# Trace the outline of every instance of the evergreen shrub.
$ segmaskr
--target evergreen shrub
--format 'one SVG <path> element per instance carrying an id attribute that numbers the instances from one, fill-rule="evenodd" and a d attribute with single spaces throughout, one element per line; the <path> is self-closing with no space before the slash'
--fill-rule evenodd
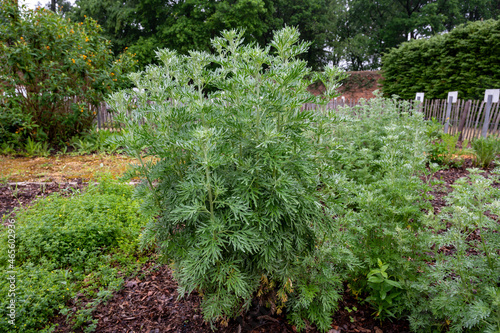
<path id="1" fill-rule="evenodd" d="M 478 21 L 459 26 L 448 33 L 434 36 L 428 39 L 413 40 L 402 44 L 384 55 L 382 59 L 383 81 L 383 93 L 387 96 L 398 95 L 402 98 L 413 99 L 417 92 L 424 92 L 427 99 L 446 98 L 449 91 L 459 91 L 459 98 L 476 99 L 483 99 L 485 89 L 497 88 L 500 80 L 500 41 L 498 37 L 500 33 L 500 20 L 488 20 L 486 21 Z"/>
<path id="2" fill-rule="evenodd" d="M 320 241 L 331 226 L 330 205 L 333 199 L 326 194 L 336 178 L 329 170 L 331 164 L 327 142 L 322 140 L 331 129 L 333 113 L 301 111 L 303 103 L 315 101 L 323 105 L 335 94 L 336 83 L 343 77 L 337 69 L 328 69 L 321 78 L 327 85 L 326 96 L 317 98 L 307 92 L 307 87 L 317 79 L 303 61 L 295 57 L 308 49 L 306 43 L 297 44 L 299 35 L 295 29 L 286 28 L 276 33 L 269 47 L 243 45 L 242 32 L 225 31 L 222 37 L 213 39 L 212 44 L 217 54 L 191 51 L 187 57 L 166 49 L 156 52 L 162 66 L 150 66 L 143 72 L 129 75 L 138 91 L 126 90 L 114 94 L 108 103 L 119 113 L 121 122 L 127 125 L 119 144 L 140 159 L 138 170 L 147 181 L 137 190 L 146 199 L 146 208 L 159 217 L 147 226 L 144 242 L 157 244 L 166 260 L 171 262 L 181 295 L 197 290 L 203 297 L 203 313 L 207 320 L 224 322 L 248 309 L 254 296 L 259 296 L 279 312 L 287 304 L 291 320 L 300 328 L 304 328 L 307 320 L 326 332 L 329 328 L 342 285 L 332 265 L 328 250 Z M 155 163 L 143 163 L 142 154 L 155 156 Z"/>

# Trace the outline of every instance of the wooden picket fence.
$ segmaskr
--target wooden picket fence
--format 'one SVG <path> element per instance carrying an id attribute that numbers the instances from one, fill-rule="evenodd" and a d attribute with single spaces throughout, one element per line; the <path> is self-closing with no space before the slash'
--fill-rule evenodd
<path id="1" fill-rule="evenodd" d="M 481 136 L 484 123 L 486 103 L 481 100 L 457 100 L 457 102 L 452 104 L 449 120 L 448 134 L 455 135 L 460 132 L 459 141 L 468 140 L 472 140 Z M 432 100 L 426 100 L 421 104 L 413 100 L 408 101 L 411 105 L 411 109 L 424 113 L 424 118 L 428 120 L 435 119 L 444 126 L 446 123 L 446 112 L 448 104 L 447 99 L 436 99 Z M 499 122 L 500 124 L 500 103 L 493 103 L 490 112 L 489 121 L 487 127 L 487 136 L 492 136 L 499 137 L 500 133 Z M 343 107 L 353 107 L 361 104 L 361 100 L 347 99 L 340 99 L 329 102 L 326 108 L 335 109 Z M 313 110 L 319 107 L 315 104 L 309 103 L 303 106 L 303 110 Z M 365 100 L 365 103 L 369 104 L 369 100 Z M 400 106 L 403 102 L 404 101 L 400 101 Z"/>
<path id="2" fill-rule="evenodd" d="M 460 140 L 471 140 L 480 137 L 485 120 L 485 115 L 486 103 L 481 100 L 458 100 L 452 106 L 449 121 L 449 128 L 448 133 L 454 135 L 461 132 Z M 446 122 L 446 116 L 447 100 L 424 100 L 423 107 L 426 119 L 430 119 L 434 118 L 444 125 Z M 499 103 L 493 103 L 491 108 L 487 126 L 487 136 L 492 135 L 498 138 L 499 134 L 500 110 Z"/>
<path id="3" fill-rule="evenodd" d="M 486 104 L 483 100 L 458 100 L 452 106 L 449 119 L 448 133 L 454 135 L 461 132 L 460 141 L 465 140 L 471 140 L 480 137 L 484 123 L 484 119 Z M 428 120 L 435 119 L 444 125 L 446 124 L 447 99 L 435 99 L 433 100 L 425 100 L 422 104 L 412 100 L 408 101 L 411 105 L 411 109 L 424 113 L 424 118 Z M 96 116 L 95 123 L 98 129 L 108 129 L 120 127 L 114 119 L 114 115 L 107 109 L 104 102 L 99 109 Z M 500 103 L 493 103 L 491 108 L 487 132 L 487 136 L 493 135 L 499 137 L 500 131 L 499 127 L 500 121 Z M 334 99 L 325 106 L 329 109 L 346 108 L 351 108 L 362 103 L 361 100 L 349 99 Z M 308 103 L 303 105 L 302 110 L 314 110 L 318 108 L 317 104 Z M 370 100 L 363 101 L 369 105 Z"/>

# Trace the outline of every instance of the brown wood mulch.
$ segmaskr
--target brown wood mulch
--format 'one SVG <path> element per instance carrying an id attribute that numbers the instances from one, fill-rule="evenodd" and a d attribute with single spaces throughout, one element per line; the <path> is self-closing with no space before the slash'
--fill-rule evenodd
<path id="1" fill-rule="evenodd" d="M 59 192 L 62 195 L 70 195 L 75 192 L 83 190 L 88 185 L 80 179 L 76 179 L 74 182 L 58 183 L 53 182 L 49 183 L 27 182 L 6 183 L 0 183 L 0 218 L 3 216 L 8 216 L 15 213 L 15 208 L 25 208 L 34 202 L 36 198 L 46 197 L 53 193 Z"/>
<path id="2" fill-rule="evenodd" d="M 200 296 L 193 294 L 178 300 L 177 285 L 168 266 L 156 264 L 153 260 L 142 267 L 142 273 L 135 277 L 126 279 L 123 288 L 118 292 L 105 304 L 101 304 L 93 314 L 94 319 L 99 320 L 95 332 L 110 333 L 121 332 L 125 333 L 140 332 L 152 333 L 173 332 L 177 333 L 190 332 L 208 333 L 212 331 L 210 325 L 204 322 L 200 306 Z M 345 292 L 333 320 L 332 328 L 329 333 L 360 332 L 384 333 L 409 332 L 409 324 L 406 320 L 392 321 L 386 320 L 381 322 L 372 317 L 373 309 L 366 303 L 361 305 L 350 292 Z M 38 197 L 43 197 L 55 192 L 71 193 L 83 189 L 86 185 L 80 181 L 72 184 L 50 184 L 46 185 L 34 184 L 16 185 L 0 184 L 0 216 L 9 214 L 17 207 L 25 207 Z M 215 331 L 224 333 L 235 332 L 250 332 L 254 333 L 273 332 L 296 332 L 296 328 L 286 323 L 286 312 L 280 315 L 272 314 L 264 307 L 254 303 L 250 310 L 243 316 L 229 322 L 227 326 L 216 325 Z M 430 192 L 434 197 L 432 203 L 437 213 L 446 203 L 443 198 L 452 190 L 451 186 L 457 179 L 468 175 L 467 167 L 471 167 L 468 162 L 461 168 L 452 168 L 437 172 L 433 177 L 446 183 Z M 55 317 L 53 322 L 60 324 L 56 332 L 82 332 L 82 329 L 73 329 L 63 316 Z M 308 327 L 305 331 L 311 333 L 317 332 L 316 328 Z M 485 171 L 486 176 L 490 173 Z"/>

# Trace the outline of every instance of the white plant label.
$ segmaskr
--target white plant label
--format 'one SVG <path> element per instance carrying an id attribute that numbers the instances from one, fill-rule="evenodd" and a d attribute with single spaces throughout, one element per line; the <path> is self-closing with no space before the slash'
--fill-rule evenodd
<path id="1" fill-rule="evenodd" d="M 485 93 L 484 102 L 487 102 L 488 100 L 488 96 L 491 95 L 493 96 L 492 103 L 498 103 L 499 101 L 500 89 L 488 89 L 484 91 L 486 92 Z"/>
<path id="2" fill-rule="evenodd" d="M 448 100 L 447 98 L 448 102 L 451 96 L 452 99 L 451 103 L 456 103 L 458 99 L 458 91 L 452 91 L 454 92 L 449 92 L 448 95 Z"/>

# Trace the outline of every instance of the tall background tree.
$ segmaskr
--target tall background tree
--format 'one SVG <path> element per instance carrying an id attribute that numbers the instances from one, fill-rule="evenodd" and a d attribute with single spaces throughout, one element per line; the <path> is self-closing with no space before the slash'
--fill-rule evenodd
<path id="1" fill-rule="evenodd" d="M 103 28 L 107 38 L 113 42 L 115 52 L 121 51 L 126 47 L 136 54 L 142 66 L 155 61 L 154 50 L 167 47 L 186 54 L 190 49 L 210 50 L 210 39 L 218 35 L 223 29 L 245 28 L 245 42 L 254 42 L 264 45 L 270 41 L 273 31 L 287 25 L 299 26 L 302 39 L 312 41 L 310 51 L 302 57 L 308 60 L 309 65 L 317 69 L 327 64 L 329 60 L 326 42 L 330 33 L 334 12 L 330 8 L 335 4 L 335 0 L 312 0 L 308 1 L 290 0 L 176 0 L 77 0 L 70 17 L 80 22 L 86 15 L 96 19 Z"/>
<path id="2" fill-rule="evenodd" d="M 458 25 L 470 21 L 484 20 L 498 17 L 500 13 L 500 1 L 496 0 L 383 0 L 376 1 L 366 0 L 337 0 L 337 19 L 338 23 L 334 29 L 330 45 L 334 55 L 331 59 L 334 64 L 341 65 L 352 70 L 376 69 L 381 67 L 381 56 L 392 48 L 397 47 L 403 42 L 413 39 L 430 37 L 446 31 L 450 31 Z"/>
<path id="3" fill-rule="evenodd" d="M 500 1 L 496 0 L 282 0 L 77 0 L 70 14 L 72 19 L 81 21 L 87 16 L 94 18 L 103 28 L 105 36 L 112 41 L 114 53 L 122 52 L 127 46 L 136 55 L 142 66 L 155 62 L 155 50 L 159 48 L 170 48 L 186 54 L 190 49 L 210 50 L 210 39 L 218 35 L 224 29 L 245 28 L 245 42 L 256 42 L 263 46 L 269 42 L 273 31 L 288 25 L 299 27 L 301 38 L 312 42 L 310 49 L 303 57 L 313 69 L 320 69 L 329 63 L 351 70 L 367 70 L 380 68 L 382 55 L 405 41 L 418 38 L 426 38 L 452 29 L 456 26 L 465 22 L 496 18 L 500 13 Z"/>

